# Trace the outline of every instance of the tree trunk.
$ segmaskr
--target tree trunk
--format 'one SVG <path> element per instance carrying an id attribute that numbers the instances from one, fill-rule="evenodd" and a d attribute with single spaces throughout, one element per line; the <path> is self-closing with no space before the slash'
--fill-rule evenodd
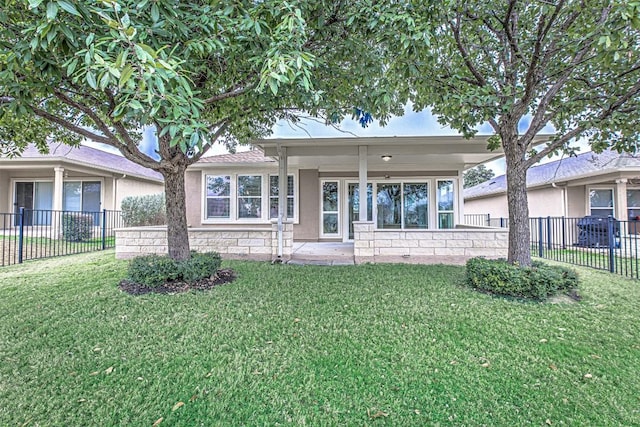
<path id="1" fill-rule="evenodd" d="M 168 251 L 170 258 L 177 260 L 185 260 L 190 258 L 190 251 L 186 213 L 185 173 L 186 169 L 186 165 L 181 164 L 169 170 L 161 170 L 165 183 L 165 197 L 167 221 L 167 235 Z"/>
<path id="2" fill-rule="evenodd" d="M 503 146 L 505 150 L 507 191 L 507 195 L 509 215 L 509 233 L 508 262 L 522 266 L 531 266 L 530 240 L 530 228 L 526 181 L 526 175 L 527 169 L 523 166 L 524 162 L 524 153 L 518 145 L 517 136 L 511 141 L 505 141 L 503 138 Z"/>

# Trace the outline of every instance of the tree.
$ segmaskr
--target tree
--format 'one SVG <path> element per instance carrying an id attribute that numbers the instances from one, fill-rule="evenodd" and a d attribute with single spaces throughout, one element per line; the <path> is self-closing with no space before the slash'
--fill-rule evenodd
<path id="1" fill-rule="evenodd" d="M 87 138 L 117 148 L 128 160 L 162 173 L 165 183 L 169 255 L 175 259 L 187 259 L 189 252 L 185 204 L 184 174 L 187 167 L 197 161 L 217 140 L 230 145 L 268 135 L 277 119 L 295 120 L 301 112 L 338 121 L 355 107 L 383 118 L 401 111 L 402 103 L 397 92 L 387 92 L 382 82 L 388 69 L 371 31 L 400 20 L 395 12 L 363 2 L 327 2 L 320 0 L 283 2 L 273 0 L 224 2 L 158 0 L 114 0 L 70 2 L 66 0 L 4 0 L 0 13 L 0 136 L 3 151 L 18 155 L 28 142 L 35 142 L 45 151 L 47 137 L 73 145 Z M 154 125 L 158 139 L 157 159 L 140 151 L 141 130 Z"/>
<path id="2" fill-rule="evenodd" d="M 413 83 L 415 109 L 431 106 L 442 122 L 472 137 L 479 125 L 488 122 L 497 135 L 489 141 L 491 150 L 502 146 L 505 153 L 510 227 L 508 259 L 512 264 L 531 265 L 526 179 L 527 169 L 546 156 L 568 148 L 579 137 L 587 137 L 595 151 L 610 146 L 617 150 L 637 151 L 640 134 L 640 16 L 640 4 L 636 2 L 616 2 L 596 0 L 508 1 L 484 0 L 473 2 L 453 0 L 440 3 L 434 23 L 436 30 L 429 44 L 420 49 L 405 49 L 401 55 L 409 67 L 397 67 L 396 72 Z M 555 135 L 538 151 L 533 150 L 536 136 L 548 124 L 554 125 Z M 416 20 L 423 19 L 421 9 L 407 9 Z"/>
<path id="3" fill-rule="evenodd" d="M 489 180 L 493 178 L 496 174 L 492 170 L 487 168 L 485 165 L 481 164 L 466 171 L 463 176 L 464 178 L 464 188 L 469 188 Z"/>

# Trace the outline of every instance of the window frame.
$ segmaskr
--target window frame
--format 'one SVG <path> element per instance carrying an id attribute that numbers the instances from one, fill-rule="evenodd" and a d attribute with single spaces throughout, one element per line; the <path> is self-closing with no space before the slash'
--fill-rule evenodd
<path id="1" fill-rule="evenodd" d="M 297 220 L 297 193 L 297 181 L 294 173 L 287 174 L 287 178 L 291 177 L 293 180 L 292 191 L 293 195 L 287 195 L 287 200 L 292 197 L 293 201 L 293 215 L 289 216 L 287 211 L 287 220 Z M 274 174 L 272 173 L 267 175 L 268 191 L 268 198 L 267 203 L 269 212 L 267 214 L 270 220 L 275 220 L 279 217 L 277 211 L 275 216 L 271 216 L 271 200 L 274 199 L 278 200 L 280 196 L 271 196 L 271 177 L 275 177 L 279 179 L 279 174 Z M 288 188 L 288 182 L 287 185 Z"/>
<path id="2" fill-rule="evenodd" d="M 601 210 L 611 210 L 611 216 L 615 216 L 616 209 L 615 190 L 613 187 L 607 186 L 590 186 L 586 188 L 586 194 L 585 199 L 586 205 L 586 209 L 589 216 L 593 216 L 591 203 L 591 199 L 590 195 L 592 191 L 605 190 L 609 191 L 611 195 L 611 202 L 612 206 L 605 208 L 595 208 L 596 210 L 600 209 Z M 604 216 L 605 219 L 608 216 Z"/>
<path id="3" fill-rule="evenodd" d="M 343 234 L 343 224 L 341 214 L 343 212 L 342 201 L 342 190 L 344 179 L 336 178 L 324 178 L 320 179 L 319 200 L 319 237 L 326 239 L 335 239 L 342 238 Z M 336 201 L 337 209 L 334 211 L 324 211 L 323 192 L 324 184 L 328 182 L 335 182 L 337 185 L 337 203 Z M 337 219 L 337 233 L 328 234 L 324 232 L 324 218 L 325 214 L 335 215 Z"/>
<path id="4" fill-rule="evenodd" d="M 205 169 L 201 170 L 201 180 L 200 184 L 201 190 L 201 224 L 205 225 L 218 224 L 270 224 L 277 218 L 270 218 L 270 197 L 269 180 L 271 175 L 276 175 L 272 169 L 268 170 L 263 168 L 256 170 L 245 170 L 241 172 L 233 172 L 227 169 L 223 170 L 213 170 Z M 240 218 L 238 206 L 239 202 L 238 187 L 238 178 L 241 176 L 261 176 L 261 205 L 260 203 L 261 215 L 259 218 Z M 206 184 L 208 176 L 228 176 L 230 180 L 229 198 L 230 202 L 229 217 L 207 217 L 207 191 Z M 293 176 L 294 206 L 294 214 L 293 218 L 287 218 L 297 224 L 298 222 L 298 187 L 299 183 L 298 170 L 288 172 L 288 176 Z"/>
<path id="5" fill-rule="evenodd" d="M 203 207 L 204 217 L 204 221 L 218 220 L 224 220 L 228 221 L 231 220 L 233 213 L 233 204 L 231 199 L 232 195 L 233 188 L 233 178 L 231 174 L 208 174 L 203 176 L 203 182 L 204 200 Z M 227 196 L 209 196 L 207 187 L 208 185 L 208 177 L 218 178 L 216 177 L 228 177 L 229 185 L 229 191 Z M 208 199 L 227 199 L 229 203 L 229 216 L 208 216 Z"/>
<path id="6" fill-rule="evenodd" d="M 456 183 L 454 179 L 439 178 L 435 180 L 435 186 L 434 184 L 435 196 L 434 200 L 435 202 L 435 214 L 436 218 L 435 225 L 437 229 L 444 230 L 450 230 L 455 228 L 456 197 Z M 452 210 L 441 210 L 440 205 L 438 183 L 443 182 L 448 182 L 450 181 L 453 187 L 452 198 Z M 451 228 L 444 228 L 440 226 L 440 214 L 451 214 L 453 223 Z"/>

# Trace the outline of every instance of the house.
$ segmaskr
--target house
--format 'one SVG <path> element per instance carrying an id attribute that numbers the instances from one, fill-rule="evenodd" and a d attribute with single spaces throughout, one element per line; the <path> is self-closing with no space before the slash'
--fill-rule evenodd
<path id="1" fill-rule="evenodd" d="M 134 163 L 121 156 L 86 146 L 72 147 L 57 143 L 49 143 L 49 154 L 41 154 L 32 144 L 17 158 L 0 157 L 0 213 L 17 212 L 20 207 L 30 210 L 79 211 L 97 212 L 104 210 L 119 210 L 123 197 L 164 192 L 162 175 Z M 28 215 L 28 225 L 50 225 L 39 222 L 50 222 L 50 215 Z"/>
<path id="2" fill-rule="evenodd" d="M 402 261 L 407 262 L 442 262 L 459 261 L 472 256 L 506 256 L 507 238 L 505 230 L 489 230 L 463 226 L 462 171 L 474 165 L 499 157 L 503 153 L 487 151 L 487 136 L 468 140 L 457 136 L 328 138 L 324 139 L 270 139 L 254 141 L 252 151 L 202 158 L 186 171 L 187 214 L 191 247 L 200 250 L 217 250 L 224 256 L 256 259 L 287 258 L 292 256 L 295 242 L 341 242 L 351 245 L 356 262 Z M 120 233 L 117 255 L 124 258 L 143 252 L 166 252 L 166 230 L 131 229 Z M 366 187 L 367 197 L 361 197 L 360 188 Z"/>
<path id="3" fill-rule="evenodd" d="M 630 154 L 607 150 L 599 154 L 590 152 L 531 167 L 527 174 L 529 217 L 564 217 L 577 218 L 589 215 L 605 217 L 611 215 L 620 220 L 635 220 L 640 218 L 640 157 Z M 497 218 L 508 216 L 506 176 L 502 175 L 470 188 L 464 190 L 464 206 L 465 214 L 482 214 Z"/>

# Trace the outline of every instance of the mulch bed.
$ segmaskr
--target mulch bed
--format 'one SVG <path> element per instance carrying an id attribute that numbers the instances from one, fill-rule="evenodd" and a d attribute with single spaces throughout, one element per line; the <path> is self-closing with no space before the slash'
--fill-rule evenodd
<path id="1" fill-rule="evenodd" d="M 203 279 L 193 283 L 179 282 L 168 282 L 162 285 L 153 287 L 133 282 L 126 280 L 122 280 L 119 284 L 119 289 L 132 295 L 142 295 L 150 293 L 167 294 L 172 294 L 186 292 L 193 290 L 205 291 L 217 286 L 232 282 L 236 277 L 233 269 L 220 269 L 215 274 L 208 278 Z"/>

